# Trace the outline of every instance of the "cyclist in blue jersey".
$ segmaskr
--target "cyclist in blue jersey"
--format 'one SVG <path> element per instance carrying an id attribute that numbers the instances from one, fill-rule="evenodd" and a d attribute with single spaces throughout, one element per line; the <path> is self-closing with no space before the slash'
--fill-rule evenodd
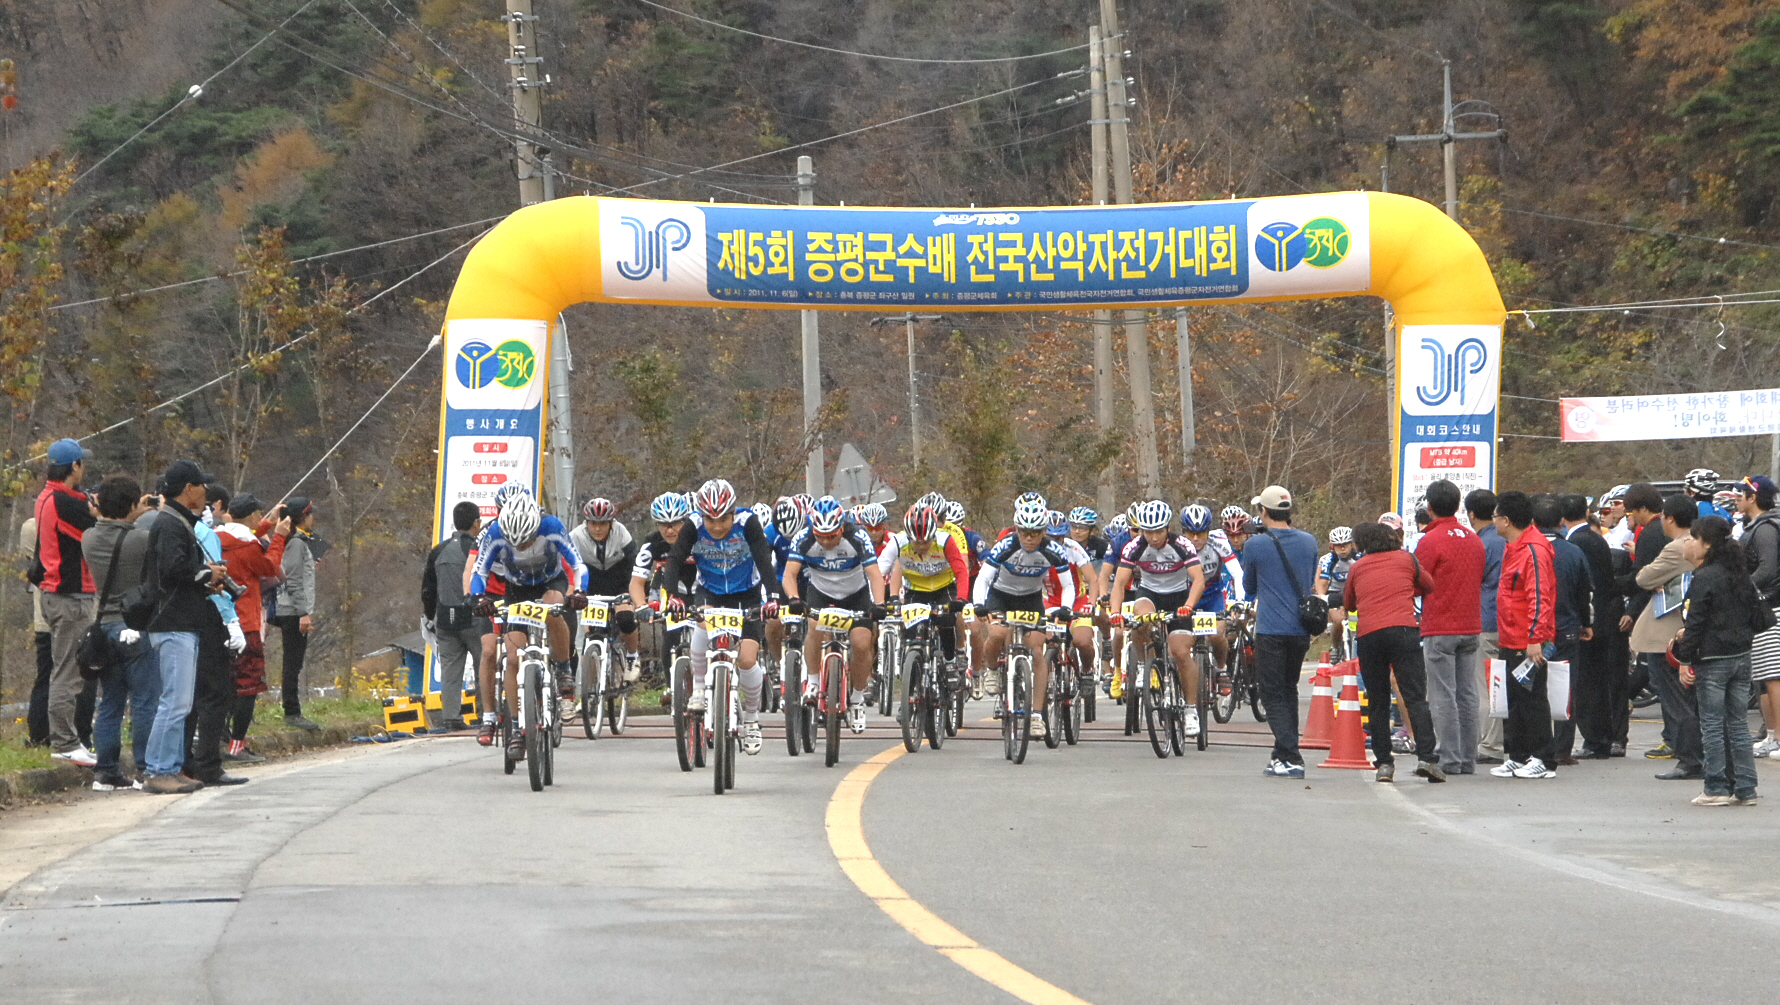
<path id="1" fill-rule="evenodd" d="M 1209 640 L 1218 666 L 1226 666 L 1228 661 L 1228 644 L 1225 634 L 1224 614 L 1230 597 L 1230 588 L 1233 583 L 1239 591 L 1241 582 L 1230 574 L 1226 563 L 1234 560 L 1235 556 L 1221 527 L 1215 526 L 1215 516 L 1207 506 L 1192 503 L 1182 509 L 1180 520 L 1183 536 L 1197 549 L 1205 585 L 1194 611 L 1217 614 L 1218 618 L 1217 631 Z"/>
<path id="2" fill-rule="evenodd" d="M 694 511 L 667 560 L 670 569 L 689 559 L 697 566 L 695 585 L 689 592 L 676 583 L 676 592 L 667 599 L 671 610 L 683 607 L 689 598 L 696 606 L 760 609 L 760 619 L 747 619 L 736 660 L 742 687 L 742 744 L 745 754 L 758 754 L 761 744 L 758 716 L 765 672 L 757 663 L 763 634 L 762 620 L 774 619 L 779 588 L 773 578 L 773 558 L 764 531 L 751 510 L 736 511 L 734 488 L 724 479 L 706 481 L 694 495 Z M 704 685 L 708 660 L 709 637 L 701 622 L 695 627 L 690 642 L 694 684 L 690 710 L 704 711 Z"/>
<path id="3" fill-rule="evenodd" d="M 850 631 L 848 720 L 854 734 L 865 730 L 865 688 L 869 683 L 875 654 L 875 635 L 871 623 L 883 618 L 885 582 L 877 562 L 877 552 L 865 530 L 848 520 L 845 512 L 832 496 L 825 496 L 812 506 L 808 527 L 793 540 L 782 583 L 795 613 L 832 607 L 860 613 L 866 621 Z M 820 667 L 821 633 L 809 630 L 805 640 L 805 667 Z"/>
<path id="4" fill-rule="evenodd" d="M 1726 510 L 1717 505 L 1714 498 L 1719 489 L 1719 474 L 1712 469 L 1697 468 L 1689 471 L 1683 479 L 1684 488 L 1687 494 L 1695 503 L 1699 516 L 1718 516 L 1735 526 L 1731 511 Z"/>
<path id="5" fill-rule="evenodd" d="M 1071 573 L 1071 559 L 1060 542 L 1047 536 L 1048 507 L 1043 497 L 1029 492 L 1015 501 L 1013 531 L 990 547 L 983 559 L 984 568 L 973 584 L 973 598 L 980 616 L 1014 610 L 1035 611 L 1060 620 L 1068 617 L 1075 600 L 1075 578 Z M 992 625 L 980 640 L 973 640 L 986 694 L 999 695 L 1003 686 L 1002 670 L 994 667 L 1012 632 L 1005 623 Z M 1044 655 L 1043 628 L 1026 631 L 1024 642 L 1031 650 L 1034 671 L 1032 729 L 1042 736 L 1045 724 L 1040 708 L 1048 681 L 1048 668 Z M 1045 574 L 1055 569 L 1060 581 L 1059 605 L 1047 613 L 1044 609 Z"/>
<path id="6" fill-rule="evenodd" d="M 1351 565 L 1356 559 L 1352 528 L 1339 525 L 1329 531 L 1327 539 L 1331 550 L 1319 559 L 1312 591 L 1326 598 L 1328 604 L 1332 646 L 1331 658 L 1337 664 L 1346 658 L 1346 643 L 1352 641 L 1345 638 L 1344 590 Z"/>
<path id="7" fill-rule="evenodd" d="M 973 583 L 978 573 L 989 546 L 987 542 L 973 530 L 966 526 L 967 511 L 963 504 L 957 501 L 946 501 L 945 506 L 945 522 L 957 526 L 965 538 L 966 551 Z"/>
<path id="8" fill-rule="evenodd" d="M 570 597 L 578 598 L 587 572 L 568 532 L 556 517 L 542 513 L 535 499 L 527 491 L 508 494 L 496 518 L 485 527 L 477 543 L 477 558 L 470 577 L 469 592 L 481 617 L 495 614 L 488 595 L 490 578 L 499 579 L 504 587 L 503 598 L 506 603 L 536 602 L 548 605 L 560 604 Z M 569 630 L 567 623 L 560 615 L 551 615 L 546 622 L 552 669 L 561 683 L 568 679 Z M 508 632 L 506 688 L 508 708 L 518 708 L 519 652 L 527 643 L 526 632 Z M 516 734 L 508 754 L 514 760 L 524 759 L 524 739 Z"/>

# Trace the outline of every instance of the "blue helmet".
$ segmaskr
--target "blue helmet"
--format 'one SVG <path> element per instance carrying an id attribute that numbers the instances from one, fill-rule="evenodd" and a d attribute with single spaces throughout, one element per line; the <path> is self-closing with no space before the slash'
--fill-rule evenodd
<path id="1" fill-rule="evenodd" d="M 684 494 L 673 492 L 668 492 L 660 495 L 652 502 L 650 510 L 652 519 L 658 523 L 674 523 L 685 519 L 691 515 L 691 508 Z"/>
<path id="2" fill-rule="evenodd" d="M 841 530 L 845 517 L 845 511 L 833 496 L 824 496 L 813 503 L 809 519 L 810 529 L 816 533 L 834 533 Z"/>
<path id="3" fill-rule="evenodd" d="M 1057 537 L 1068 535 L 1069 523 L 1065 514 L 1061 511 L 1052 509 L 1047 512 L 1047 535 Z"/>
<path id="4" fill-rule="evenodd" d="M 1186 507 L 1181 511 L 1180 520 L 1183 530 L 1190 533 L 1204 533 L 1210 530 L 1214 521 L 1214 515 L 1208 507 L 1198 504 L 1193 504 Z"/>
<path id="5" fill-rule="evenodd" d="M 1073 526 L 1095 527 L 1098 523 L 1100 518 L 1095 510 L 1087 506 L 1077 506 L 1068 511 L 1068 522 Z"/>

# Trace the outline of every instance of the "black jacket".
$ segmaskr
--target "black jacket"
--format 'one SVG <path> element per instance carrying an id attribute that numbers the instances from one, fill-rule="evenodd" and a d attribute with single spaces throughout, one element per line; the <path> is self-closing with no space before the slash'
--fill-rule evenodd
<path id="1" fill-rule="evenodd" d="M 201 634 L 210 630 L 218 617 L 215 606 L 209 602 L 211 573 L 192 529 L 198 518 L 176 502 L 168 500 L 151 526 L 143 568 L 143 582 L 150 585 L 156 598 L 156 613 L 146 630 L 150 632 L 189 632 Z"/>
<path id="2" fill-rule="evenodd" d="M 1589 566 L 1593 615 L 1593 626 L 1596 634 L 1618 630 L 1618 622 L 1625 609 L 1625 601 L 1616 584 L 1612 548 L 1600 534 L 1586 524 L 1578 527 L 1568 539 L 1583 552 Z"/>
<path id="3" fill-rule="evenodd" d="M 1684 636 L 1675 644 L 1677 657 L 1687 662 L 1736 655 L 1751 651 L 1753 637 L 1771 623 L 1772 613 L 1757 602 L 1752 584 L 1746 576 L 1734 575 L 1721 565 L 1707 564 L 1695 569 L 1686 594 Z"/>
<path id="4" fill-rule="evenodd" d="M 1757 516 L 1749 525 L 1742 538 L 1755 587 L 1770 607 L 1780 607 L 1780 510 L 1771 510 Z"/>

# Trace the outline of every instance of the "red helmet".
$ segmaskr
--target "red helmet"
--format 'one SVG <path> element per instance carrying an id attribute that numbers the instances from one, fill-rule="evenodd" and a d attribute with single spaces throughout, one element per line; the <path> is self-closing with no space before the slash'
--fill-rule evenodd
<path id="1" fill-rule="evenodd" d="M 602 497 L 595 497 L 588 500 L 581 509 L 581 514 L 584 520 L 590 522 L 607 522 L 615 519 L 615 508 L 611 501 Z"/>
<path id="2" fill-rule="evenodd" d="M 730 483 L 723 479 L 712 479 L 705 482 L 696 493 L 695 506 L 700 515 L 707 519 L 719 518 L 733 512 L 737 495 Z"/>
<path id="3" fill-rule="evenodd" d="M 937 529 L 939 521 L 933 509 L 927 505 L 917 504 L 908 510 L 904 518 L 904 526 L 912 540 L 925 542 L 932 539 Z"/>

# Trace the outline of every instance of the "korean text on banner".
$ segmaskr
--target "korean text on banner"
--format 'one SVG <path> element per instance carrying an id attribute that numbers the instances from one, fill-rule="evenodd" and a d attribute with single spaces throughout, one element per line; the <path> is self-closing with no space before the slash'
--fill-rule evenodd
<path id="1" fill-rule="evenodd" d="M 1497 415 L 1500 378 L 1501 328 L 1493 325 L 1404 325 L 1400 328 L 1397 358 L 1399 410 L 1397 445 L 1399 465 L 1396 510 L 1407 515 L 1432 481 L 1444 479 L 1455 482 L 1463 493 L 1494 487 Z"/>
<path id="2" fill-rule="evenodd" d="M 1562 439 L 1566 442 L 1603 442 L 1780 434 L 1780 388 L 1700 393 L 1562 398 L 1560 404 Z"/>

